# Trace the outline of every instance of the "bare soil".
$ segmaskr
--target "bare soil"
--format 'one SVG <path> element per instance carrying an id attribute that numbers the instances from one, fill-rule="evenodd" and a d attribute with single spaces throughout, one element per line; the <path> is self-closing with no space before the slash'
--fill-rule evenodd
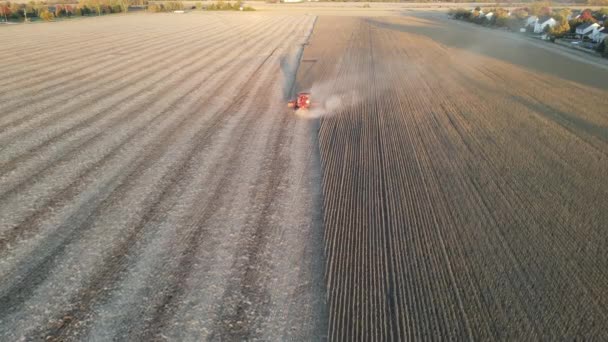
<path id="1" fill-rule="evenodd" d="M 0 37 L 3 77 L 0 93 L 0 340 L 230 341 L 235 340 L 608 340 L 608 201 L 608 89 L 606 68 L 502 32 L 454 23 L 432 11 L 411 12 L 386 6 L 387 11 L 344 10 L 340 5 L 307 5 L 273 13 L 233 13 L 141 14 L 3 27 Z M 284 104 L 295 91 L 312 91 L 314 109 L 294 115 Z M 315 11 L 340 17 L 306 15 Z"/>
<path id="2" fill-rule="evenodd" d="M 318 155 L 313 122 L 295 118 L 285 105 L 285 79 L 294 79 L 298 53 L 308 38 L 316 18 L 309 16 L 238 14 L 159 15 L 114 16 L 75 21 L 4 28 L 0 41 L 7 48 L 0 53 L 5 72 L 0 92 L 0 340 L 246 340 L 322 339 L 326 329 Z"/>
<path id="3" fill-rule="evenodd" d="M 361 18 L 320 17 L 303 58 L 312 64 L 303 87 L 315 88 L 315 83 L 329 82 L 341 101 L 340 109 L 322 116 L 319 137 L 323 176 L 325 240 L 330 340 L 604 340 L 608 338 L 608 229 L 608 182 L 608 99 L 607 70 L 496 32 L 413 17 Z"/>

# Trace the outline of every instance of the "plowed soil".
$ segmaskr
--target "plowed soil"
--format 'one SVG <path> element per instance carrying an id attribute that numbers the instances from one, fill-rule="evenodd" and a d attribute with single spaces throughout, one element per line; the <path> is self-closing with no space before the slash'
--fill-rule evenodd
<path id="1" fill-rule="evenodd" d="M 441 15 L 378 17 L 318 17 L 293 13 L 231 13 L 144 14 L 3 27 L 0 39 L 3 71 L 0 98 L 0 340 L 123 340 L 128 341 L 353 340 L 608 340 L 608 109 L 607 69 L 599 62 L 586 62 L 512 34 L 451 22 Z M 312 91 L 313 110 L 292 113 L 284 104 L 297 91 Z"/>
<path id="2" fill-rule="evenodd" d="M 314 339 L 325 334 L 321 216 L 319 209 L 319 170 L 312 123 L 295 118 L 284 104 L 297 69 L 297 58 L 313 27 L 315 17 L 247 14 L 118 16 L 1 28 L 3 79 L 0 89 L 0 341 L 33 340 L 246 340 Z"/>
<path id="3" fill-rule="evenodd" d="M 326 276 L 329 305 L 329 338 L 336 341 L 369 340 L 604 340 L 608 338 L 608 187 L 608 74 L 605 69 L 582 63 L 499 32 L 413 17 L 360 19 L 320 17 L 305 53 L 301 69 L 308 59 L 311 68 L 297 80 L 313 90 L 313 96 L 338 97 L 339 108 L 322 116 L 319 137 L 323 174 L 324 214 L 327 261 Z M 314 94 L 320 83 L 331 92 Z"/>

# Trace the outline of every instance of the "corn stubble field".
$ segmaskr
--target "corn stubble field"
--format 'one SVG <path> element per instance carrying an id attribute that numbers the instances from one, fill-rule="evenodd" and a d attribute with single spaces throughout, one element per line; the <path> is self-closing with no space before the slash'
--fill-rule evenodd
<path id="1" fill-rule="evenodd" d="M 502 33 L 488 32 L 483 43 L 472 43 L 471 28 L 417 17 L 318 17 L 301 14 L 197 14 L 137 15 L 5 28 L 0 42 L 12 48 L 0 52 L 5 68 L 0 98 L 0 340 L 83 340 L 91 338 L 129 340 L 468 340 L 608 339 L 608 183 L 608 92 L 595 84 L 608 72 L 535 47 L 503 39 Z M 308 90 L 326 106 L 310 121 L 284 108 L 294 80 L 294 90 Z M 511 53 L 525 48 L 535 59 L 528 64 L 524 53 Z"/>

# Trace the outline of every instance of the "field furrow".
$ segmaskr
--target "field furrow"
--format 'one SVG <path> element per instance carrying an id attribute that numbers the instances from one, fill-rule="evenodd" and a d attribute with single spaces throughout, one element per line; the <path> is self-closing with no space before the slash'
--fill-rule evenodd
<path id="1" fill-rule="evenodd" d="M 318 251 L 321 229 L 318 195 L 313 189 L 319 178 L 312 122 L 289 115 L 284 103 L 298 67 L 297 57 L 314 26 L 314 15 L 214 14 L 195 13 L 186 15 L 138 15 L 6 28 L 21 39 L 15 41 L 14 52 L 23 59 L 6 56 L 11 86 L 2 85 L 0 97 L 6 105 L 0 108 L 0 340 L 63 340 L 101 339 L 158 340 L 170 336 L 179 340 L 227 339 L 237 335 L 279 340 L 298 335 L 301 339 L 317 339 L 325 334 L 322 251 Z M 279 242 L 291 246 L 287 251 L 271 248 Z M 244 316 L 228 308 L 245 308 L 251 311 Z M 78 34 L 65 33 L 71 27 L 84 29 Z M 41 34 L 36 27 L 50 28 Z M 167 24 L 159 27 L 158 17 Z"/>
<path id="2" fill-rule="evenodd" d="M 0 341 L 124 340 L 129 341 L 281 341 L 608 340 L 608 201 L 608 115 L 608 67 L 517 34 L 448 21 L 442 9 L 401 11 L 409 6 L 375 3 L 357 10 L 347 3 L 258 4 L 265 11 L 133 13 L 0 27 L 4 71 L 0 95 Z M 293 110 L 284 106 L 300 92 L 310 92 L 311 108 Z"/>
<path id="3" fill-rule="evenodd" d="M 335 82 L 334 91 L 324 97 L 338 96 L 341 105 L 320 118 L 319 142 L 323 177 L 327 283 L 329 312 L 329 336 L 331 340 L 515 340 L 576 338 L 601 339 L 608 337 L 608 330 L 598 322 L 606 321 L 606 258 L 598 251 L 606 248 L 606 189 L 602 180 L 608 170 L 606 116 L 599 108 L 606 108 L 607 91 L 569 80 L 535 71 L 494 53 L 485 52 L 498 44 L 486 38 L 477 51 L 464 49 L 456 42 L 442 37 L 451 27 L 424 19 L 409 17 L 327 19 L 321 16 L 303 58 L 314 59 L 328 53 L 327 32 L 333 32 L 334 42 L 329 52 L 342 57 L 339 61 L 321 60 L 334 66 L 334 73 L 319 72 L 307 85 L 314 92 L 317 83 Z M 357 96 L 351 97 L 339 90 L 347 85 Z"/>

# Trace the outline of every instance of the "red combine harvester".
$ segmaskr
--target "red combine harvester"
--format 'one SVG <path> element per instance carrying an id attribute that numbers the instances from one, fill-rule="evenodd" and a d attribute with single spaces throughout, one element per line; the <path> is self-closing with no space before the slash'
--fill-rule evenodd
<path id="1" fill-rule="evenodd" d="M 288 102 L 288 106 L 289 108 L 300 109 L 307 109 L 309 108 L 311 104 L 310 97 L 310 93 L 302 92 L 298 93 L 296 99 Z"/>

